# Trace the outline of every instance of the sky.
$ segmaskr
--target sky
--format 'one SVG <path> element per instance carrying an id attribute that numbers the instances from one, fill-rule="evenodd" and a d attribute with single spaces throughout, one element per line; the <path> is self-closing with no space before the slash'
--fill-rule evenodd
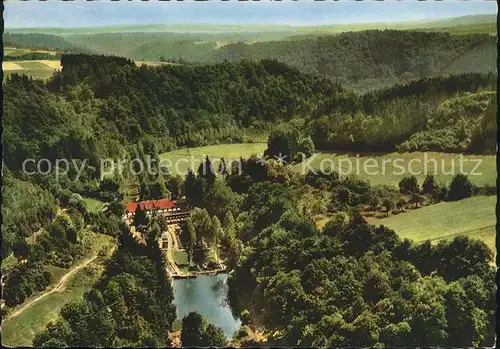
<path id="1" fill-rule="evenodd" d="M 91 1 L 28 1 L 6 0 L 4 11 L 5 28 L 66 27 L 91 27 L 124 25 L 213 23 L 220 24 L 269 24 L 316 25 L 355 23 L 394 22 L 417 20 L 428 20 L 478 14 L 496 14 L 497 8 L 496 1 L 428 1 L 424 2 L 412 0 L 397 1 L 393 0 L 380 1 L 298 2 L 285 1 L 277 2 L 264 1 L 257 2 L 213 1 L 201 2 L 185 1 L 181 2 L 175 1 L 164 2 L 152 1 L 147 2 L 131 1 L 127 2 Z"/>

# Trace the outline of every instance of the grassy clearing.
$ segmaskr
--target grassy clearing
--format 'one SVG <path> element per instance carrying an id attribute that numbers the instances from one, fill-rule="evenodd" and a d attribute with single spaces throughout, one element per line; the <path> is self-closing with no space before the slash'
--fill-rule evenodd
<path id="1" fill-rule="evenodd" d="M 409 238 L 416 242 L 421 242 L 429 239 L 434 242 L 444 239 L 449 239 L 459 235 L 465 235 L 471 238 L 477 238 L 482 240 L 495 252 L 495 241 L 496 233 L 495 229 L 496 219 L 495 212 L 496 196 L 478 196 L 454 202 L 444 202 L 420 208 L 386 218 L 375 220 L 371 222 L 378 225 L 382 224 L 394 230 L 403 238 Z"/>
<path id="2" fill-rule="evenodd" d="M 17 61 L 16 63 L 22 67 L 25 70 L 29 71 L 34 70 L 34 71 L 39 70 L 53 70 L 53 68 L 46 64 L 42 63 L 39 61 Z"/>
<path id="3" fill-rule="evenodd" d="M 411 175 L 410 171 L 414 173 L 421 184 L 425 177 L 425 167 L 431 174 L 437 169 L 436 180 L 446 183 L 450 183 L 454 175 L 447 173 L 456 173 L 460 173 L 460 159 L 463 155 L 463 169 L 465 173 L 470 173 L 476 166 L 475 160 L 481 161 L 480 165 L 474 172 L 482 175 L 469 175 L 470 180 L 477 185 L 482 185 L 486 184 L 495 185 L 496 179 L 496 160 L 494 155 L 467 155 L 431 152 L 397 153 L 376 153 L 372 154 L 364 153 L 329 153 L 325 152 L 316 154 L 302 163 L 293 166 L 293 170 L 303 173 L 309 172 L 309 168 L 320 169 L 322 165 L 324 169 L 332 168 L 338 172 L 349 173 L 349 168 L 353 168 L 350 173 L 358 178 L 368 180 L 373 184 L 397 185 L 402 178 Z M 385 174 L 381 172 L 385 167 Z M 433 164 L 435 159 L 437 167 Z M 394 163 L 397 158 L 398 162 Z"/>
<path id="4" fill-rule="evenodd" d="M 188 260 L 187 253 L 184 251 L 179 251 L 174 249 L 172 250 L 173 254 L 174 262 L 179 266 L 186 265 L 188 264 Z"/>
<path id="5" fill-rule="evenodd" d="M 92 212 L 97 212 L 101 210 L 104 207 L 105 203 L 96 199 L 90 198 L 83 198 L 83 202 L 84 201 L 86 205 L 88 210 Z"/>
<path id="6" fill-rule="evenodd" d="M 401 179 L 414 173 L 421 184 L 426 176 L 425 169 L 430 173 L 436 173 L 437 180 L 449 185 L 455 173 L 460 173 L 460 162 L 462 158 L 463 171 L 470 174 L 469 177 L 472 182 L 478 185 L 496 185 L 496 160 L 494 155 L 465 155 L 449 153 L 427 152 L 401 153 L 375 153 L 319 152 L 304 162 L 292 166 L 293 170 L 302 173 L 309 172 L 309 167 L 315 169 L 325 169 L 332 168 L 339 172 L 346 174 L 352 169 L 350 173 L 357 178 L 368 180 L 374 185 L 397 185 Z M 208 154 L 216 167 L 220 158 L 237 160 L 241 157 L 246 158 L 254 154 L 259 155 L 263 153 L 267 147 L 266 143 L 225 144 L 191 148 L 183 148 L 169 153 L 165 153 L 160 156 L 172 173 L 186 174 L 189 168 L 196 170 Z M 480 161 L 479 166 L 475 168 L 478 163 L 475 161 Z M 385 173 L 382 172 L 385 167 Z"/>
<path id="7" fill-rule="evenodd" d="M 15 73 L 28 75 L 34 78 L 38 78 L 45 79 L 51 77 L 55 70 L 60 70 L 60 60 L 33 60 L 31 61 L 14 61 L 2 62 L 2 68 L 5 74 L 7 75 Z"/>
<path id="8" fill-rule="evenodd" d="M 31 60 L 29 61 L 8 61 L 2 63 L 2 68 L 6 71 L 25 70 L 27 75 L 32 71 L 41 71 L 41 70 L 53 72 L 56 69 L 60 69 L 60 60 Z"/>
<path id="9" fill-rule="evenodd" d="M 85 230 L 81 235 L 82 244 L 90 246 L 91 254 L 95 254 L 103 248 L 109 248 L 114 245 L 114 238 L 110 236 L 93 232 L 89 230 Z"/>
<path id="10" fill-rule="evenodd" d="M 167 62 L 149 61 L 135 61 L 136 65 L 139 66 L 145 65 L 150 66 L 154 66 L 169 65 L 173 66 L 174 65 L 180 65 L 177 63 Z"/>
<path id="11" fill-rule="evenodd" d="M 9 61 L 7 62 L 2 62 L 2 69 L 5 71 L 22 70 L 24 70 L 24 68 L 16 62 Z"/>
<path id="12" fill-rule="evenodd" d="M 13 47 L 7 48 L 8 47 L 4 48 L 4 55 L 7 56 L 17 56 L 33 52 L 33 51 L 29 49 L 27 49 L 11 48 Z"/>
<path id="13" fill-rule="evenodd" d="M 43 70 L 33 70 L 29 71 L 23 70 L 15 70 L 5 71 L 4 69 L 4 78 L 9 75 L 16 73 L 22 75 L 22 74 L 27 75 L 33 78 L 38 79 L 46 80 L 50 78 L 53 74 L 53 71 Z"/>
<path id="14" fill-rule="evenodd" d="M 70 271 L 70 269 L 58 267 L 56 266 L 51 265 L 47 266 L 47 271 L 52 275 L 53 281 L 54 283 L 58 283 L 65 274 Z"/>
<path id="15" fill-rule="evenodd" d="M 49 295 L 25 310 L 25 311 L 16 317 L 3 321 L 2 326 L 2 344 L 6 346 L 31 346 L 35 335 L 46 327 L 49 322 L 56 320 L 61 309 L 68 303 L 78 301 L 82 299 L 86 291 L 90 290 L 92 286 L 99 278 L 104 270 L 102 261 L 97 260 L 77 273 L 68 283 L 65 289 L 61 292 L 56 292 Z"/>
<path id="16" fill-rule="evenodd" d="M 61 70 L 61 64 L 60 60 L 40 60 L 38 62 L 47 66 L 53 69 L 59 70 L 60 68 Z"/>
<path id="17" fill-rule="evenodd" d="M 59 313 L 63 306 L 70 302 L 81 300 L 84 295 L 100 277 L 104 269 L 104 262 L 110 258 L 115 244 L 114 239 L 109 236 L 88 231 L 85 231 L 82 235 L 82 242 L 85 244 L 90 244 L 92 252 L 88 257 L 102 251 L 107 252 L 102 255 L 71 277 L 62 291 L 52 293 L 48 295 L 24 310 L 21 314 L 16 317 L 2 321 L 2 344 L 8 346 L 31 346 L 35 334 L 44 329 L 48 323 L 57 319 Z M 55 285 L 70 269 L 48 266 L 47 269 L 53 276 Z M 41 295 L 37 294 L 31 297 L 26 302 Z M 17 307 L 10 310 L 11 313 L 16 311 Z"/>
<path id="18" fill-rule="evenodd" d="M 230 160 L 238 160 L 240 157 L 247 158 L 254 154 L 258 155 L 262 154 L 267 147 L 267 143 L 244 143 L 242 144 L 224 144 L 192 148 L 184 148 L 171 152 L 162 154 L 160 158 L 170 171 L 175 174 L 185 175 L 190 168 L 196 170 L 206 156 L 210 157 L 215 166 L 218 166 L 218 163 L 221 157 L 225 157 L 226 163 Z"/>
<path id="19" fill-rule="evenodd" d="M 323 229 L 331 218 L 331 216 L 327 215 L 320 215 L 316 217 L 315 218 L 315 222 L 316 226 L 319 230 Z"/>

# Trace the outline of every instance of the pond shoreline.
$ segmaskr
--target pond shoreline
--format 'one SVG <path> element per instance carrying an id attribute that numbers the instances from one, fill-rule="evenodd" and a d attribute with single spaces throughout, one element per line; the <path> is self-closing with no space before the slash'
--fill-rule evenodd
<path id="1" fill-rule="evenodd" d="M 189 313 L 195 311 L 204 317 L 206 321 L 222 329 L 228 340 L 232 340 L 234 336 L 241 326 L 241 320 L 233 315 L 232 310 L 227 300 L 228 287 L 227 283 L 228 273 L 220 273 L 216 275 L 201 275 L 189 278 L 180 278 L 172 280 L 174 293 L 174 298 L 173 302 L 176 306 L 176 311 L 177 319 L 180 320 Z"/>

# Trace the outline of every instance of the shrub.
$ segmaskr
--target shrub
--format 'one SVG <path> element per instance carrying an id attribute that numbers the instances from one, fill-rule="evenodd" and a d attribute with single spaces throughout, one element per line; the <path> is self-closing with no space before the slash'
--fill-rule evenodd
<path id="1" fill-rule="evenodd" d="M 240 318 L 243 324 L 248 324 L 250 321 L 250 311 L 249 313 L 248 309 L 245 309 L 241 312 L 240 317 Z"/>
<path id="2" fill-rule="evenodd" d="M 428 174 L 424 180 L 423 184 L 422 185 L 422 193 L 425 194 L 431 194 L 436 190 L 437 186 L 437 184 L 434 176 L 430 174 Z"/>
<path id="3" fill-rule="evenodd" d="M 245 337 L 249 335 L 249 327 L 245 325 L 238 330 L 235 336 L 236 339 L 240 339 Z"/>
<path id="4" fill-rule="evenodd" d="M 298 151 L 305 154 L 306 157 L 309 157 L 313 155 L 315 151 L 315 147 L 313 142 L 310 136 L 300 139 L 298 146 Z"/>
<path id="5" fill-rule="evenodd" d="M 402 179 L 399 183 L 400 192 L 403 193 L 418 193 L 419 191 L 419 186 L 417 180 L 415 176 L 410 176 L 412 177 L 406 177 Z"/>
<path id="6" fill-rule="evenodd" d="M 455 201 L 470 197 L 472 196 L 473 192 L 473 186 L 468 177 L 462 174 L 457 174 L 453 179 L 450 185 L 449 191 L 447 197 L 448 201 Z"/>

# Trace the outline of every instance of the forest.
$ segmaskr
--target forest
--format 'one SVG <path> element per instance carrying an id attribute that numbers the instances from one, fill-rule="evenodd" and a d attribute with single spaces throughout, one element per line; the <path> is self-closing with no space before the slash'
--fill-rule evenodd
<path id="1" fill-rule="evenodd" d="M 495 293 L 493 253 L 483 241 L 462 236 L 436 243 L 403 240 L 387 226 L 368 224 L 367 213 L 384 212 L 386 217 L 440 202 L 464 200 L 475 195 L 495 195 L 495 187 L 474 185 L 466 176 L 456 175 L 450 183 L 440 183 L 430 175 L 420 184 L 414 176 L 402 178 L 398 187 L 376 186 L 354 177 L 341 178 L 335 171 L 300 174 L 272 158 L 283 153 L 295 164 L 321 150 L 405 152 L 419 151 L 494 154 L 496 144 L 496 76 L 487 65 L 474 65 L 474 71 L 463 69 L 462 56 L 494 46 L 494 38 L 484 35 L 455 36 L 443 33 L 370 31 L 304 40 L 225 45 L 203 63 L 139 66 L 129 57 L 83 53 L 71 42 L 45 34 L 10 34 L 5 42 L 42 40 L 39 47 L 74 52 L 61 54 L 61 69 L 46 81 L 12 73 L 4 83 L 4 192 L 2 257 L 12 254 L 17 261 L 6 283 L 5 303 L 13 308 L 54 283 L 48 267 L 70 268 L 89 251 L 81 238 L 86 229 L 113 237 L 119 245 L 105 266 L 105 272 L 80 301 L 66 304 L 57 318 L 35 336 L 34 346 L 170 347 L 176 314 L 170 277 L 165 268 L 165 258 L 157 242 L 166 222 L 137 211 L 133 222 L 146 244 L 138 243 L 123 220 L 126 189 L 135 184 L 139 200 L 184 198 L 192 213 L 183 228 L 182 242 L 190 261 L 213 262 L 198 252 L 207 246 L 217 248 L 232 272 L 228 280 L 230 307 L 247 328 L 264 327 L 268 334 L 266 346 L 365 347 L 429 346 L 487 346 L 493 343 L 495 326 Z M 224 143 L 251 143 L 258 132 L 267 136 L 266 163 L 255 156 L 240 159 L 241 171 L 233 171 L 236 161 L 214 169 L 209 157 L 182 177 L 167 172 L 130 178 L 128 174 L 100 177 L 102 159 L 159 159 L 160 154 L 179 148 Z M 194 312 L 181 319 L 180 341 L 183 346 L 227 346 L 223 332 Z M 41 157 L 53 164 L 62 157 L 85 169 L 81 172 L 28 175 Z M 90 212 L 83 197 L 105 201 L 106 210 Z M 329 221 L 322 229 L 316 225 L 315 216 L 329 214 Z M 25 159 L 36 159 L 27 167 Z"/>
<path id="2" fill-rule="evenodd" d="M 476 73 L 424 79 L 359 96 L 339 84 L 320 76 L 308 75 L 275 60 L 249 61 L 198 66 L 187 65 L 154 67 L 146 66 L 136 67 L 133 61 L 118 56 L 62 55 L 61 61 L 63 69 L 46 82 L 15 74 L 9 77 L 4 86 L 5 99 L 4 132 L 6 166 L 13 171 L 18 171 L 26 158 L 49 158 L 88 159 L 88 165 L 97 166 L 101 157 L 121 157 L 123 146 L 134 145 L 145 137 L 153 137 L 160 153 L 180 147 L 248 141 L 241 130 L 272 130 L 279 123 L 299 128 L 303 137 L 310 136 L 318 149 L 371 150 L 425 150 L 488 153 L 494 151 L 494 104 L 495 76 Z M 447 117 L 446 126 L 440 120 Z"/>
<path id="3" fill-rule="evenodd" d="M 69 200 L 72 192 L 91 197 L 99 197 L 108 200 L 114 191 L 112 183 L 99 183 L 97 176 L 101 158 L 137 158 L 137 144 L 147 144 L 151 156 L 184 146 L 253 141 L 244 130 L 261 130 L 267 133 L 278 128 L 290 133 L 281 140 L 290 145 L 282 151 L 310 156 L 316 149 L 410 151 L 433 151 L 491 153 L 495 151 L 495 76 L 475 73 L 417 80 L 408 84 L 398 85 L 360 96 L 325 78 L 306 74 L 277 61 L 244 61 L 202 66 L 137 67 L 124 57 L 78 55 L 62 55 L 63 69 L 46 82 L 15 74 L 5 81 L 4 143 L 5 165 L 17 178 L 25 159 L 34 158 L 86 160 L 86 174 L 79 184 L 60 181 L 61 190 L 52 188 L 51 192 L 64 202 Z M 30 232 L 45 226 L 47 213 L 54 210 L 51 196 L 41 191 L 48 199 L 38 201 L 38 214 L 27 214 L 29 208 L 18 210 L 13 206 L 5 212 L 7 231 L 5 250 L 16 240 L 8 236 L 22 236 L 27 233 L 15 233 L 16 229 L 27 224 Z M 50 189 L 49 179 L 38 178 L 32 186 L 38 184 Z M 6 197 L 17 187 L 10 184 Z M 22 201 L 12 200 L 12 205 L 22 205 Z"/>
<path id="4" fill-rule="evenodd" d="M 350 178 L 342 179 L 334 172 L 301 175 L 273 161 L 262 163 L 255 157 L 243 160 L 242 172 L 222 172 L 213 168 L 208 157 L 195 172 L 191 171 L 174 186 L 166 179 L 169 188 L 177 187 L 194 209 L 185 231 L 184 243 L 191 259 L 206 258 L 192 253 L 195 245 L 218 245 L 233 271 L 229 279 L 229 300 L 233 311 L 242 319 L 245 328 L 264 326 L 269 333 L 265 346 L 309 346 L 324 347 L 341 346 L 386 347 L 423 345 L 430 346 L 484 346 L 493 341 L 495 324 L 495 293 L 493 253 L 482 241 L 461 236 L 435 244 L 428 241 L 418 244 L 400 237 L 387 227 L 368 224 L 361 210 L 386 210 L 388 216 L 396 207 L 403 212 L 431 197 L 434 202 L 462 200 L 473 195 L 484 195 L 483 188 L 473 186 L 466 176 L 457 175 L 448 187 L 429 176 L 422 184 L 413 177 L 404 178 L 397 189 L 384 186 L 371 186 L 369 182 Z M 146 239 L 146 245 L 140 245 L 131 236 L 127 226 L 119 222 L 125 206 L 113 202 L 106 213 L 93 214 L 90 221 L 106 227 L 102 222 L 114 219 L 118 222 L 103 232 L 118 237 L 119 247 L 107 266 L 106 272 L 81 303 L 67 305 L 61 312 L 62 318 L 37 335 L 34 344 L 41 346 L 85 345 L 128 346 L 169 346 L 175 312 L 171 304 L 172 294 L 169 278 L 164 268 L 164 256 L 156 242 L 166 223 L 160 216 L 148 217 L 137 212 L 133 223 Z M 185 346 L 226 345 L 224 335 L 197 314 L 193 313 L 182 319 L 181 342 Z M 327 198 L 327 210 L 335 213 L 323 229 L 318 229 L 312 219 Z M 243 342 L 244 347 L 256 345 L 251 342 Z"/>
<path id="5" fill-rule="evenodd" d="M 421 184 L 413 177 L 403 178 L 398 190 L 348 178 L 342 181 L 336 173 L 301 176 L 276 163 L 260 164 L 255 157 L 244 161 L 242 173 L 224 175 L 216 180 L 215 173 L 195 176 L 189 173 L 185 183 L 185 193 L 188 199 L 203 198 L 194 205 L 205 208 L 221 219 L 222 231 L 214 236 L 221 241 L 226 253 L 236 257 L 234 270 L 229 279 L 229 299 L 234 311 L 243 319 L 246 326 L 263 326 L 272 334 L 266 345 L 281 346 L 345 347 L 452 346 L 481 346 L 493 341 L 495 330 L 495 289 L 492 251 L 482 241 L 461 236 L 434 244 L 429 241 L 418 244 L 399 238 L 395 232 L 385 227 L 367 224 L 360 207 L 386 206 L 387 214 L 397 205 L 402 211 L 423 201 L 415 199 L 430 195 L 436 200 L 461 200 L 478 192 L 464 175 L 456 175 L 449 187 L 444 187 L 430 176 Z M 313 220 L 314 208 L 326 197 L 330 197 L 329 209 L 336 212 L 324 228 L 318 229 Z M 193 214 L 192 219 L 194 223 L 211 221 Z M 414 193 L 409 203 L 402 194 Z M 206 159 L 202 166 L 210 169 L 210 160 Z"/>
<path id="6" fill-rule="evenodd" d="M 237 60 L 243 58 L 264 59 L 278 59 L 302 70 L 307 73 L 318 74 L 336 79 L 344 85 L 366 90 L 367 85 L 372 89 L 418 78 L 443 75 L 452 73 L 475 72 L 487 73 L 494 70 L 495 42 L 493 37 L 486 35 L 476 35 L 458 36 L 445 33 L 431 33 L 416 31 L 376 30 L 360 32 L 349 32 L 334 36 L 320 37 L 315 40 L 307 39 L 303 40 L 285 41 L 251 44 L 237 43 L 225 46 L 215 52 L 213 60 L 217 61 L 228 60 Z M 472 52 L 483 52 L 488 55 L 482 58 L 471 68 L 460 62 L 465 53 Z"/>
<path id="7" fill-rule="evenodd" d="M 484 34 L 454 35 L 449 33 L 418 30 L 387 30 L 370 30 L 336 33 L 304 31 L 304 35 L 293 31 L 258 31 L 226 33 L 209 32 L 163 33 L 113 33 L 57 35 L 34 33 L 7 33 L 4 38 L 5 45 L 15 47 L 30 47 L 64 51 L 68 53 L 84 52 L 98 54 L 113 54 L 141 61 L 165 61 L 198 64 L 234 62 L 244 59 L 260 60 L 265 59 L 278 60 L 309 74 L 321 75 L 336 80 L 358 92 L 366 92 L 399 83 L 406 83 L 418 78 L 475 72 L 486 73 L 495 71 L 496 49 L 495 36 Z"/>

